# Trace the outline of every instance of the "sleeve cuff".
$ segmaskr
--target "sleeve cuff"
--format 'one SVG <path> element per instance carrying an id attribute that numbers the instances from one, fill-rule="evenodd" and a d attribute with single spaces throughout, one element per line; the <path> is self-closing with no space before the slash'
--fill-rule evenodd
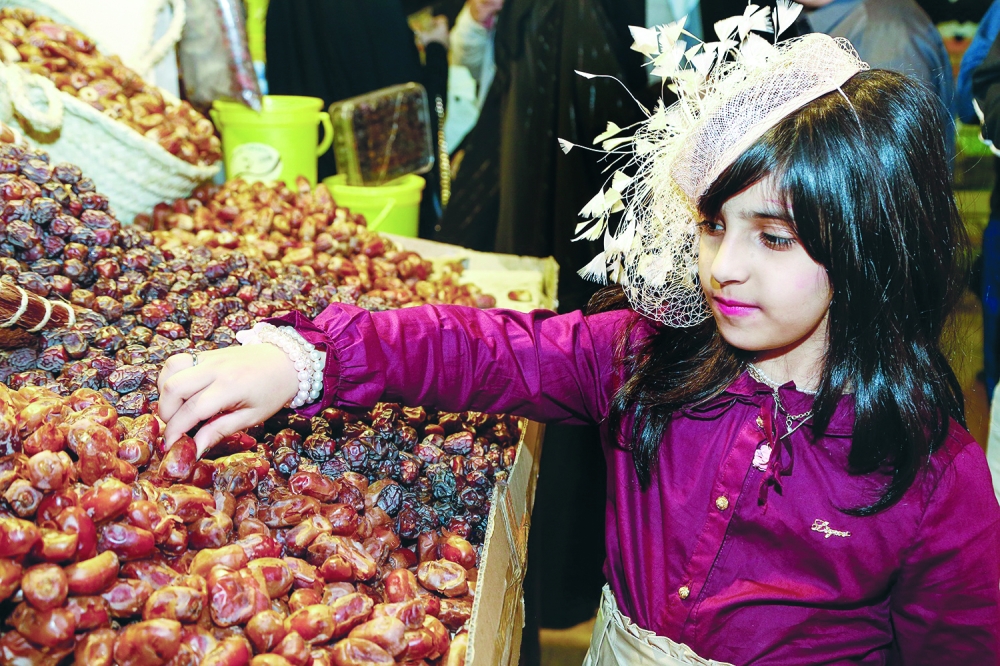
<path id="1" fill-rule="evenodd" d="M 292 326 L 308 341 L 326 353 L 323 393 L 318 401 L 302 407 L 297 412 L 310 418 L 330 406 L 369 408 L 379 401 L 385 390 L 384 358 L 376 329 L 367 310 L 344 304 L 332 304 L 313 321 L 298 312 L 266 320 L 276 326 Z"/>

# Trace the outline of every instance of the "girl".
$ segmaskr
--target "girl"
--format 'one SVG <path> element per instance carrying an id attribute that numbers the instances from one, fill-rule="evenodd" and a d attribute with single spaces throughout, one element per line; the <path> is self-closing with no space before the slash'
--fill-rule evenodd
<path id="1" fill-rule="evenodd" d="M 195 437 L 201 452 L 227 434 L 264 420 L 291 400 L 309 416 L 330 405 L 366 408 L 383 399 L 453 411 L 508 412 L 543 421 L 602 424 L 608 469 L 606 588 L 587 663 L 593 664 L 997 664 L 1000 653 L 1000 512 L 982 451 L 964 429 L 962 393 L 938 343 L 960 289 L 958 260 L 966 238 L 951 193 L 936 100 L 928 90 L 902 75 L 865 69 L 849 46 L 818 34 L 772 47 L 734 24 L 735 60 L 714 59 L 730 45 L 706 45 L 689 54 L 693 67 L 706 66 L 697 53 L 714 54 L 709 75 L 677 76 L 679 103 L 656 111 L 633 139 L 636 176 L 615 175 L 611 188 L 588 206 L 600 229 L 609 213 L 627 207 L 622 233 L 606 236 L 607 252 L 595 263 L 622 284 L 598 294 L 590 314 L 519 313 L 432 306 L 376 313 L 334 303 L 313 322 L 295 313 L 242 337 L 273 343 L 171 358 L 160 376 L 160 407 L 168 443 L 205 420 Z M 659 60 L 658 48 L 677 34 L 669 26 L 652 37 L 637 30 L 637 48 Z M 314 366 L 324 380 L 310 385 Z"/>

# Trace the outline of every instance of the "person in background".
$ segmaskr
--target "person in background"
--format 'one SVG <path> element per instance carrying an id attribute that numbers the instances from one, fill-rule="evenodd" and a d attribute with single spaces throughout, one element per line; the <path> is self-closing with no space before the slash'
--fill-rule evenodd
<path id="1" fill-rule="evenodd" d="M 983 349 L 984 359 L 983 378 L 988 398 L 992 399 L 995 387 L 1000 377 L 1000 294 L 1000 190 L 995 183 L 990 202 L 991 215 L 982 239 L 982 270 L 980 280 L 980 294 L 983 310 Z M 977 76 L 977 71 L 987 58 L 1000 32 L 1000 2 L 995 1 L 981 20 L 975 36 L 964 54 L 959 72 L 956 89 L 956 112 L 961 121 L 970 124 L 984 123 L 984 134 L 995 142 L 1000 126 L 990 128 L 983 118 L 978 115 L 974 103 L 973 81 Z M 979 75 L 979 90 L 975 96 L 979 102 L 979 111 L 983 113 L 990 112 L 995 122 L 1000 111 L 1000 103 L 994 109 L 989 102 L 992 77 Z M 1000 175 L 1000 160 L 994 158 L 994 172 Z"/>
<path id="2" fill-rule="evenodd" d="M 444 128 L 444 136 L 448 152 L 452 157 L 452 174 L 456 172 L 465 153 L 461 143 L 477 122 L 496 73 L 494 46 L 496 20 L 505 0 L 468 0 L 463 5 L 455 20 L 450 36 L 450 62 L 448 88 L 448 112 Z"/>
<path id="3" fill-rule="evenodd" d="M 914 0 L 799 0 L 806 10 L 803 14 L 812 30 L 833 36 L 847 38 L 854 46 L 861 57 L 873 67 L 898 71 L 912 76 L 926 85 L 937 94 L 943 106 L 941 115 L 949 157 L 954 155 L 955 131 L 953 118 L 955 114 L 954 81 L 949 56 L 939 33 L 927 14 Z"/>
<path id="4" fill-rule="evenodd" d="M 485 95 L 478 121 L 460 145 L 465 157 L 453 172 L 452 197 L 434 239 L 483 251 L 554 257 L 559 264 L 559 310 L 568 312 L 585 305 L 596 288 L 576 275 L 576 269 L 597 253 L 599 244 L 571 243 L 577 213 L 604 179 L 602 165 L 582 154 L 563 155 L 556 138 L 585 142 L 604 130 L 610 120 L 623 125 L 642 118 L 629 94 L 647 95 L 647 79 L 640 54 L 631 50 L 630 25 L 644 25 L 645 0 L 507 0 L 496 17 L 494 38 L 496 75 Z M 530 666 L 540 663 L 539 626 L 565 628 L 592 618 L 600 601 L 605 553 L 599 535 L 603 529 L 606 473 L 598 429 L 594 426 L 551 424 L 546 430 L 529 542 L 525 594 L 525 623 L 520 664 Z M 612 80 L 580 78 L 573 70 L 616 76 L 628 86 L 628 90 Z"/>
<path id="5" fill-rule="evenodd" d="M 481 108 L 496 72 L 494 44 L 496 17 L 504 5 L 504 0 L 468 0 L 459 13 L 450 37 L 451 59 L 452 64 L 466 66 L 478 83 L 478 106 Z"/>

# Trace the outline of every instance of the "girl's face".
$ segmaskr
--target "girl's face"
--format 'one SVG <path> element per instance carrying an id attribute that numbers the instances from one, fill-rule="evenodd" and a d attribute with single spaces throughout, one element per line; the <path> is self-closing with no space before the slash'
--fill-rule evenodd
<path id="1" fill-rule="evenodd" d="M 716 219 L 703 222 L 700 241 L 699 276 L 722 336 L 730 344 L 745 351 L 760 352 L 758 358 L 774 358 L 795 351 L 819 359 L 825 353 L 827 341 L 827 318 L 832 292 L 825 268 L 810 257 L 794 233 L 790 212 L 776 192 L 772 178 L 767 177 L 727 200 Z"/>

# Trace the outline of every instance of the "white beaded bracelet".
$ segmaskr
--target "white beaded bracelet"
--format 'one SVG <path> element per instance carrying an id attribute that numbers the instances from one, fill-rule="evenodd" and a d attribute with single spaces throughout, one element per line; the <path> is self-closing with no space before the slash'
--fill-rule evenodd
<path id="1" fill-rule="evenodd" d="M 298 374 L 298 392 L 288 405 L 294 410 L 318 400 L 323 392 L 324 367 L 322 354 L 293 328 L 289 326 L 277 327 L 268 323 L 260 322 L 252 329 L 241 331 L 236 334 L 237 340 L 243 345 L 266 343 L 276 346 L 286 353 L 293 364 Z"/>

